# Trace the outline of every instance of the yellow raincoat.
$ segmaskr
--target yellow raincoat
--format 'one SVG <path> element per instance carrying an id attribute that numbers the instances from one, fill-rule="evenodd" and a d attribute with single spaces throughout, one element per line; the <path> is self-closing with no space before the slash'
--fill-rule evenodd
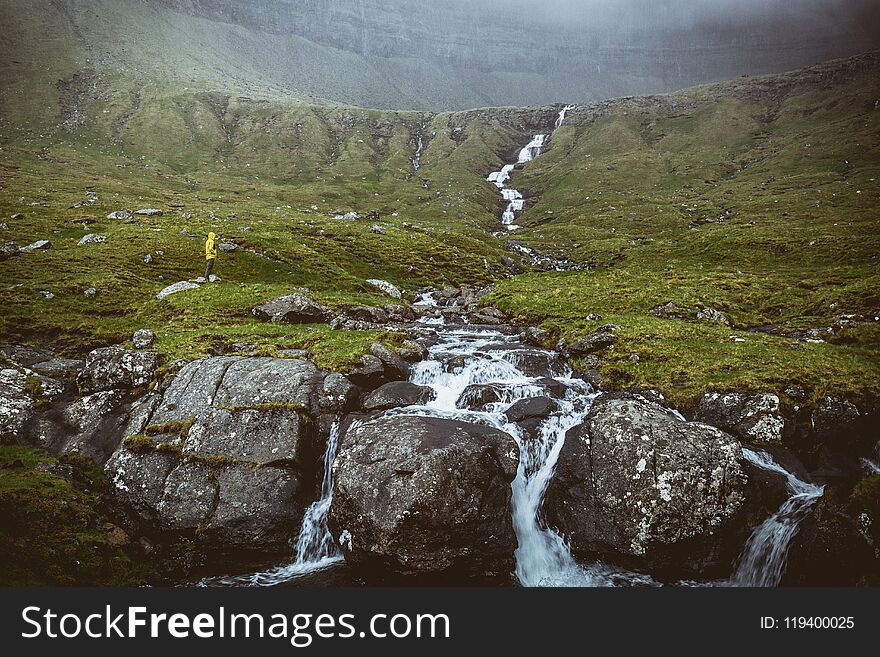
<path id="1" fill-rule="evenodd" d="M 217 251 L 215 241 L 216 234 L 213 232 L 208 233 L 208 238 L 205 244 L 205 254 L 206 260 L 214 260 L 217 256 Z"/>

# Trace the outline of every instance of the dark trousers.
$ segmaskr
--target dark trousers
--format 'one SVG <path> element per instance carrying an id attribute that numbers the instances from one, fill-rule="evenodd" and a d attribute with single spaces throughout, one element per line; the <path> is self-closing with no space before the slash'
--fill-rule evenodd
<path id="1" fill-rule="evenodd" d="M 212 258 L 207 260 L 206 268 L 204 276 L 207 282 L 212 272 L 214 264 L 215 259 Z"/>

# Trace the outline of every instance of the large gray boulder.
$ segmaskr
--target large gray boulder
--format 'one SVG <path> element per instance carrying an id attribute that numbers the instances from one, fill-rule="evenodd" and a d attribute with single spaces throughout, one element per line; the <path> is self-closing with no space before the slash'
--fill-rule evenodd
<path id="1" fill-rule="evenodd" d="M 715 392 L 705 394 L 701 399 L 694 413 L 694 420 L 720 428 L 733 434 L 746 442 L 758 443 L 782 440 L 785 426 L 785 421 L 779 410 L 779 397 L 772 394 L 764 394 L 722 393 Z"/>
<path id="2" fill-rule="evenodd" d="M 252 310 L 253 316 L 263 321 L 280 322 L 296 324 L 307 324 L 324 322 L 331 318 L 333 314 L 328 308 L 310 299 L 301 293 L 295 293 L 255 306 Z"/>
<path id="3" fill-rule="evenodd" d="M 128 350 L 118 346 L 98 348 L 87 355 L 84 368 L 77 377 L 77 383 L 82 394 L 118 389 L 131 389 L 144 386 L 152 380 L 157 366 L 157 355 L 153 352 Z"/>
<path id="4" fill-rule="evenodd" d="M 150 393 L 131 406 L 125 439 L 104 467 L 113 484 L 114 495 L 137 521 L 136 533 L 149 535 L 162 546 L 192 544 L 196 561 L 234 558 L 241 554 L 260 562 L 274 559 L 288 549 L 288 541 L 295 536 L 309 492 L 316 484 L 322 447 L 311 415 L 317 413 L 325 376 L 311 362 L 297 359 L 220 357 L 190 362 L 183 367 L 164 390 Z"/>
<path id="5" fill-rule="evenodd" d="M 549 521 L 563 532 L 576 554 L 584 558 L 599 558 L 629 566 L 675 575 L 700 573 L 719 559 L 724 532 L 737 517 L 744 502 L 747 477 L 741 463 L 742 451 L 738 440 L 714 427 L 681 421 L 664 408 L 652 402 L 629 395 L 605 395 L 597 399 L 583 423 L 567 432 L 554 479 L 548 488 L 544 510 Z"/>
<path id="6" fill-rule="evenodd" d="M 518 466 L 518 449 L 512 437 L 498 429 L 446 419 L 424 417 L 396 416 L 375 418 L 352 426 L 343 438 L 335 466 L 335 491 L 329 519 L 333 535 L 339 540 L 347 560 L 355 566 L 395 575 L 417 575 L 508 576 L 513 570 L 516 541 L 511 521 L 510 486 Z"/>
<path id="7" fill-rule="evenodd" d="M 430 387 L 417 385 L 406 381 L 398 381 L 385 384 L 365 397 L 362 403 L 363 409 L 367 411 L 377 411 L 426 403 L 434 399 L 435 393 Z"/>
<path id="8" fill-rule="evenodd" d="M 43 445 L 53 453 L 69 454 L 76 453 L 91 459 L 100 465 L 104 464 L 118 446 L 127 421 L 127 393 L 122 390 L 110 390 L 99 392 L 79 398 L 69 405 L 62 413 L 63 426 L 54 430 L 54 438 L 49 444 Z"/>

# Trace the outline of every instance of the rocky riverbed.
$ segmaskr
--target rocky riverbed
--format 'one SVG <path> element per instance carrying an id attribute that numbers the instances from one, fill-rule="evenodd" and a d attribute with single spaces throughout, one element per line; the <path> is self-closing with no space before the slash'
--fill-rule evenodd
<path id="1" fill-rule="evenodd" d="M 395 351 L 376 343 L 349 372 L 323 372 L 301 351 L 270 358 L 231 354 L 182 363 L 161 381 L 149 331 L 135 336 L 136 349 L 112 345 L 89 353 L 82 361 L 57 358 L 47 350 L 7 345 L 0 375 L 0 429 L 6 441 L 43 448 L 54 454 L 79 454 L 102 466 L 110 483 L 105 514 L 134 555 L 156 564 L 161 581 L 220 583 L 244 585 L 311 581 L 382 582 L 517 583 L 525 585 L 652 585 L 662 583 L 856 584 L 877 570 L 877 518 L 822 488 L 851 490 L 872 462 L 877 415 L 846 400 L 826 398 L 811 406 L 797 397 L 724 390 L 705 395 L 686 417 L 652 390 L 602 391 L 595 371 L 573 371 L 565 355 L 595 363 L 615 341 L 611 325 L 570 344 L 548 348 L 549 335 L 539 329 L 513 325 L 503 313 L 481 302 L 488 290 L 446 287 L 378 308 L 355 306 L 335 314 L 300 292 L 256 306 L 252 314 L 263 321 L 299 323 L 328 322 L 340 331 L 390 326 L 409 335 L 405 346 Z"/>

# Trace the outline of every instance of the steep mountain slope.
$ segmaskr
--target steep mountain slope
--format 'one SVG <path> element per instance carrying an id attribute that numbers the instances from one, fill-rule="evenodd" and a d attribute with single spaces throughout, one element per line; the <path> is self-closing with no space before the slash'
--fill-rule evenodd
<path id="1" fill-rule="evenodd" d="M 258 2 L 232 0 L 2 0 L 0 16 L 6 28 L 0 38 L 3 114 L 34 119 L 25 109 L 53 105 L 55 82 L 93 74 L 96 94 L 121 83 L 169 82 L 179 92 L 182 88 L 288 97 L 371 107 L 442 110 L 486 106 L 525 105 L 564 101 L 581 102 L 623 95 L 659 92 L 743 74 L 780 71 L 877 47 L 880 20 L 869 1 L 820 0 L 795 10 L 786 2 L 752 3 L 740 10 L 715 15 L 689 2 L 577 3 L 554 13 L 554 1 L 541 6 L 509 0 L 477 3 L 454 0 L 440 4 L 401 0 L 265 0 Z"/>

